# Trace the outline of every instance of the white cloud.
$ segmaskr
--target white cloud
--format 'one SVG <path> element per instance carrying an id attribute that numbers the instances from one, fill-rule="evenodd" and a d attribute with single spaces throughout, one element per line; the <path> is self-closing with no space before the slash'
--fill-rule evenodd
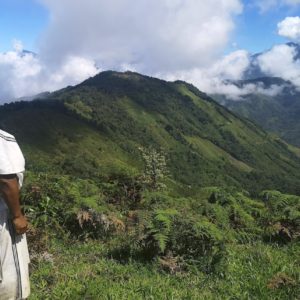
<path id="1" fill-rule="evenodd" d="M 237 50 L 223 57 L 217 61 L 209 68 L 196 68 L 190 71 L 176 72 L 174 74 L 167 76 L 163 74 L 158 74 L 159 77 L 167 77 L 168 80 L 173 80 L 180 79 L 192 83 L 201 90 L 211 94 L 225 94 L 228 99 L 235 100 L 243 100 L 242 96 L 252 93 L 258 93 L 270 96 L 274 96 L 281 93 L 286 85 L 271 85 L 270 87 L 266 87 L 262 81 L 256 84 L 246 84 L 241 88 L 236 86 L 233 82 L 242 78 L 244 71 L 250 66 L 250 57 L 248 52 L 244 50 Z M 270 66 L 275 62 L 270 61 Z M 264 71 L 268 71 L 265 68 Z M 226 80 L 230 78 L 230 81 Z"/>
<path id="2" fill-rule="evenodd" d="M 294 7 L 299 5 L 300 1 L 300 0 L 254 0 L 254 5 L 260 8 L 260 12 L 263 13 L 264 13 L 270 10 L 271 9 L 286 6 L 290 6 Z"/>
<path id="3" fill-rule="evenodd" d="M 52 21 L 47 31 L 40 39 L 43 55 L 52 60 L 56 61 L 70 54 L 77 56 L 87 55 L 91 58 L 96 59 L 99 66 L 104 69 L 120 69 L 124 63 L 133 64 L 139 67 L 139 71 L 145 73 L 157 72 L 161 70 L 166 71 L 189 68 L 210 64 L 219 55 L 230 40 L 230 35 L 235 26 L 231 16 L 242 12 L 242 6 L 239 0 L 216 0 L 206 1 L 190 0 L 186 1 L 180 0 L 173 1 L 169 0 L 143 0 L 139 1 L 133 0 L 125 0 L 106 1 L 88 0 L 84 2 L 77 0 L 39 0 L 49 8 L 52 13 Z"/>
<path id="4" fill-rule="evenodd" d="M 294 6 L 298 5 L 300 2 L 300 0 L 282 0 L 281 2 L 284 4 Z"/>
<path id="5" fill-rule="evenodd" d="M 285 45 L 276 45 L 270 50 L 264 53 L 257 58 L 257 63 L 260 67 L 263 72 L 270 76 L 277 76 L 289 81 L 290 81 L 300 89 L 300 59 L 295 60 L 296 48 Z"/>
<path id="6" fill-rule="evenodd" d="M 297 43 L 300 42 L 300 19 L 297 15 L 297 17 L 288 17 L 278 24 L 278 34 L 293 42 Z"/>
<path id="7" fill-rule="evenodd" d="M 210 94 L 225 94 L 232 100 L 241 100 L 241 96 L 251 93 L 260 93 L 270 95 L 274 95 L 282 91 L 283 87 L 271 86 L 270 88 L 266 89 L 263 83 L 257 84 L 247 84 L 240 88 L 226 79 L 234 80 L 232 81 L 241 79 L 244 72 L 250 63 L 249 53 L 244 50 L 237 50 L 223 57 L 208 68 L 195 68 L 189 71 L 181 71 L 170 74 L 157 74 L 158 77 L 164 77 L 168 80 L 172 80 L 180 79 L 189 82 L 193 84 L 203 91 Z"/>
<path id="8" fill-rule="evenodd" d="M 116 70 L 121 71 L 130 70 L 170 80 L 182 79 L 192 83 L 204 92 L 213 93 L 227 93 L 237 98 L 251 91 L 264 91 L 264 86 L 246 85 L 242 90 L 231 84 L 224 84 L 223 80 L 228 79 L 236 80 L 241 79 L 244 71 L 249 65 L 249 54 L 243 50 L 238 50 L 222 57 L 222 52 L 228 45 L 232 32 L 235 28 L 233 17 L 242 12 L 243 7 L 240 0 L 212 0 L 208 1 L 190 0 L 120 0 L 108 1 L 86 0 L 83 4 L 82 0 L 38 0 L 49 8 L 51 15 L 49 27 L 38 39 L 39 53 L 37 57 L 30 54 L 22 55 L 23 45 L 21 41 L 14 41 L 15 50 L 6 54 L 0 53 L 0 90 L 3 99 L 5 90 L 5 96 L 18 97 L 61 88 L 67 85 L 78 83 L 102 70 Z M 271 93 L 274 89 L 270 89 L 265 93 Z M 238 47 L 237 43 L 232 46 Z"/>
<path id="9" fill-rule="evenodd" d="M 233 78 L 237 78 L 236 74 L 240 74 L 244 61 L 240 64 L 234 62 L 241 59 L 240 55 L 233 54 L 221 60 L 222 53 L 230 41 L 235 25 L 233 20 L 235 15 L 242 13 L 243 6 L 240 0 L 212 0 L 208 1 L 190 0 L 121 0 L 107 1 L 87 0 L 83 2 L 79 0 L 37 0 L 47 6 L 50 12 L 50 22 L 48 27 L 38 40 L 38 58 L 31 55 L 20 56 L 23 46 L 21 42 L 15 40 L 14 45 L 16 51 L 1 55 L 0 68 L 0 92 L 3 99 L 2 87 L 6 87 L 6 94 L 15 97 L 61 88 L 69 84 L 75 84 L 93 75 L 100 70 L 116 70 L 120 71 L 131 70 L 149 75 L 154 75 L 160 73 L 166 78 L 171 74 L 190 74 L 195 70 L 209 70 L 212 65 L 211 75 L 220 72 Z M 3 65 L 5 59 L 9 61 L 5 66 L 7 77 L 4 76 Z M 230 66 L 231 59 L 235 67 Z"/>
<path id="10" fill-rule="evenodd" d="M 54 73 L 52 77 L 54 81 L 59 83 L 63 81 L 67 78 L 71 78 L 76 82 L 81 82 L 85 80 L 87 78 L 95 75 L 100 71 L 95 67 L 95 63 L 93 60 L 80 57 L 76 57 L 70 56 L 62 66 L 60 70 L 58 72 Z"/>
<path id="11" fill-rule="evenodd" d="M 263 13 L 264 13 L 274 7 L 278 6 L 278 0 L 257 0 L 256 2 L 255 0 L 255 5 L 259 7 L 260 8 L 260 12 Z"/>
<path id="12" fill-rule="evenodd" d="M 15 50 L 16 51 L 20 53 L 22 52 L 24 47 L 23 46 L 23 42 L 15 39 L 13 41 L 13 47 Z"/>
<path id="13" fill-rule="evenodd" d="M 14 98 L 31 95 L 34 95 L 40 92 L 57 89 L 59 87 L 64 87 L 70 84 L 78 83 L 85 79 L 98 73 L 93 61 L 87 59 L 75 57 L 70 57 L 63 65 L 58 72 L 52 73 L 44 63 L 37 57 L 30 53 L 23 54 L 20 50 L 22 48 L 17 48 L 16 51 L 11 51 L 5 54 L 0 52 L 0 104 L 8 102 Z"/>
<path id="14" fill-rule="evenodd" d="M 257 85 L 249 84 L 240 89 L 224 80 L 229 79 L 236 80 L 241 79 L 244 72 L 249 66 L 249 54 L 243 50 L 237 50 L 223 57 L 222 52 L 229 44 L 233 30 L 235 29 L 234 16 L 242 12 L 243 6 L 240 0 L 212 0 L 208 1 L 190 0 L 120 0 L 108 1 L 86 0 L 83 4 L 82 0 L 38 0 L 49 8 L 51 15 L 49 26 L 38 40 L 39 55 L 22 54 L 23 46 L 21 41 L 13 40 L 15 51 L 0 54 L 0 103 L 6 102 L 8 98 L 26 96 L 49 90 L 54 90 L 78 83 L 102 70 L 115 70 L 122 71 L 129 70 L 170 80 L 181 79 L 192 83 L 206 93 L 225 93 L 236 99 L 251 92 L 259 92 L 270 95 L 281 92 L 283 87 L 272 86 L 267 89 L 261 84 Z M 300 86 L 299 62 L 293 60 L 295 49 L 283 45 L 274 47 L 259 57 L 256 62 L 264 72 L 273 76 L 280 76 Z M 293 41 L 299 41 L 300 18 L 287 18 L 278 24 L 278 33 Z M 285 5 L 296 6 L 300 0 L 267 0 L 257 2 L 263 12 L 276 5 L 281 6 Z M 239 47 L 234 42 L 231 47 Z"/>
<path id="15" fill-rule="evenodd" d="M 277 45 L 273 46 L 270 50 L 260 55 L 255 59 L 254 64 L 260 68 L 262 72 L 268 76 L 273 76 L 284 78 L 282 79 L 292 82 L 300 91 L 300 60 L 296 59 L 299 55 L 297 46 L 282 44 L 284 45 Z M 300 17 L 288 17 L 278 24 L 278 34 L 284 37 L 293 42 L 298 43 L 300 42 Z M 292 2 L 295 4 L 297 1 Z"/>

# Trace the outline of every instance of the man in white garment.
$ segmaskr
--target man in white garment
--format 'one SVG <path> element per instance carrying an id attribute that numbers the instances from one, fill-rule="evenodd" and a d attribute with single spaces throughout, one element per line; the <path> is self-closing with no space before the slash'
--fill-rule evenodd
<path id="1" fill-rule="evenodd" d="M 9 300 L 24 299 L 28 297 L 30 293 L 29 276 L 28 270 L 29 258 L 27 243 L 25 234 L 28 224 L 25 217 L 22 213 L 19 201 L 19 189 L 22 185 L 23 179 L 23 174 L 25 170 L 25 161 L 21 151 L 14 137 L 0 129 L 0 221 L 0 300 Z"/>

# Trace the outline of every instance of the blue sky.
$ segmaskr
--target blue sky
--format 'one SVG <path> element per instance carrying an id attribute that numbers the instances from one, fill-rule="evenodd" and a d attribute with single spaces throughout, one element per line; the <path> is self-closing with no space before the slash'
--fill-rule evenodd
<path id="1" fill-rule="evenodd" d="M 233 94 L 237 96 L 250 91 L 261 91 L 261 87 L 248 87 L 247 91 L 236 90 L 236 87 L 224 84 L 224 79 L 243 80 L 243 75 L 251 63 L 251 55 L 270 49 L 256 64 L 267 76 L 279 76 L 296 84 L 300 88 L 300 64 L 293 61 L 294 49 L 283 45 L 291 40 L 300 44 L 300 0 L 137 0 L 0 0 L 0 104 L 10 99 L 36 94 L 45 91 L 53 91 L 67 86 L 76 84 L 104 70 L 124 71 L 129 70 L 168 80 L 180 79 L 192 83 L 204 92 Z M 22 49 L 36 52 L 38 56 L 20 54 Z M 281 60 L 280 69 L 277 62 Z"/>
<path id="2" fill-rule="evenodd" d="M 49 11 L 42 5 L 33 0 L 0 0 L 0 52 L 6 52 L 12 49 L 12 39 L 22 40 L 26 49 L 29 49 L 33 51 L 37 51 L 35 44 L 36 40 L 45 29 L 49 21 Z"/>
<path id="3" fill-rule="evenodd" d="M 295 16 L 299 15 L 299 8 L 286 6 L 282 7 L 273 7 L 267 12 L 261 13 L 259 7 L 253 5 L 253 1 L 242 1 L 244 5 L 243 13 L 234 18 L 236 28 L 233 32 L 230 42 L 224 52 L 225 53 L 232 51 L 232 43 L 237 43 L 241 49 L 245 49 L 254 54 L 268 49 L 275 44 L 280 44 L 288 42 L 287 40 L 276 33 L 278 23 L 288 16 Z M 50 20 L 50 11 L 42 4 L 34 0 L 0 0 L 0 52 L 6 52 L 13 49 L 12 40 L 15 39 L 23 41 L 25 50 L 38 51 L 36 44 L 38 38 L 46 28 Z"/>
<path id="4" fill-rule="evenodd" d="M 281 44 L 290 42 L 277 34 L 277 24 L 287 17 L 293 17 L 298 16 L 300 12 L 298 6 L 292 8 L 288 6 L 277 7 L 273 7 L 269 10 L 265 12 L 261 12 L 259 7 L 253 5 L 253 1 L 243 1 L 244 6 L 243 13 L 235 17 L 236 30 L 233 33 L 231 40 L 232 42 L 236 42 L 241 49 L 246 49 L 253 54 L 259 53 L 269 49 L 276 44 Z M 227 52 L 232 51 L 230 44 L 226 51 Z"/>

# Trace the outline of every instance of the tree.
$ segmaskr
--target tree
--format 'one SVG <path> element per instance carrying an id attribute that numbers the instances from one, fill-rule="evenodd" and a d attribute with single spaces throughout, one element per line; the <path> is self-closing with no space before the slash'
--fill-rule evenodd
<path id="1" fill-rule="evenodd" d="M 169 172 L 166 169 L 167 165 L 165 155 L 164 149 L 162 148 L 161 147 L 159 151 L 155 150 L 151 145 L 148 149 L 143 151 L 143 157 L 145 161 L 146 165 L 146 170 L 144 174 L 144 178 L 149 178 L 153 184 L 156 190 L 163 190 L 167 186 L 163 183 L 166 177 L 167 177 Z"/>

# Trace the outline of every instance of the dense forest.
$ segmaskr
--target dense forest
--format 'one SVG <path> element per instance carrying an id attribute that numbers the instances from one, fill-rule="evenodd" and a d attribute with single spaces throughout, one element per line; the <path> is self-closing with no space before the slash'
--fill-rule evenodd
<path id="1" fill-rule="evenodd" d="M 46 99 L 11 103 L 0 107 L 0 124 L 2 129 L 15 135 L 26 159 L 25 181 L 21 193 L 26 215 L 30 223 L 28 238 L 31 257 L 31 276 L 32 294 L 29 299 L 297 299 L 300 291 L 299 281 L 300 267 L 299 255 L 300 215 L 300 149 L 291 146 L 253 122 L 228 110 L 191 85 L 180 81 L 172 83 L 134 73 L 103 72 L 79 85 L 50 93 Z"/>
<path id="2" fill-rule="evenodd" d="M 157 149 L 163 147 L 166 151 L 170 174 L 169 184 L 181 183 L 183 192 L 188 186 L 192 190 L 207 186 L 219 185 L 228 185 L 246 189 L 253 195 L 258 195 L 263 189 L 277 189 L 283 193 L 300 194 L 298 183 L 300 176 L 300 153 L 298 149 L 287 144 L 251 121 L 231 112 L 191 85 L 180 81 L 172 83 L 133 73 L 104 72 L 74 87 L 70 87 L 50 94 L 47 99 L 28 102 L 22 101 L 5 105 L 0 107 L 0 124 L 3 129 L 15 135 L 27 158 L 27 167 L 29 171 L 71 175 L 82 178 L 92 178 L 95 173 L 107 174 L 115 167 L 121 165 L 143 169 L 141 149 L 151 146 Z"/>
<path id="3" fill-rule="evenodd" d="M 298 89 L 290 82 L 279 78 L 267 77 L 248 80 L 244 80 L 233 82 L 240 88 L 248 84 L 262 85 L 267 89 L 278 89 L 278 93 L 272 94 L 251 93 L 240 97 L 240 100 L 233 100 L 224 95 L 212 95 L 213 98 L 217 100 L 229 109 L 254 121 L 262 126 L 267 130 L 275 134 L 288 143 L 296 147 L 300 147 L 300 124 L 299 120 L 300 106 L 300 94 Z"/>

